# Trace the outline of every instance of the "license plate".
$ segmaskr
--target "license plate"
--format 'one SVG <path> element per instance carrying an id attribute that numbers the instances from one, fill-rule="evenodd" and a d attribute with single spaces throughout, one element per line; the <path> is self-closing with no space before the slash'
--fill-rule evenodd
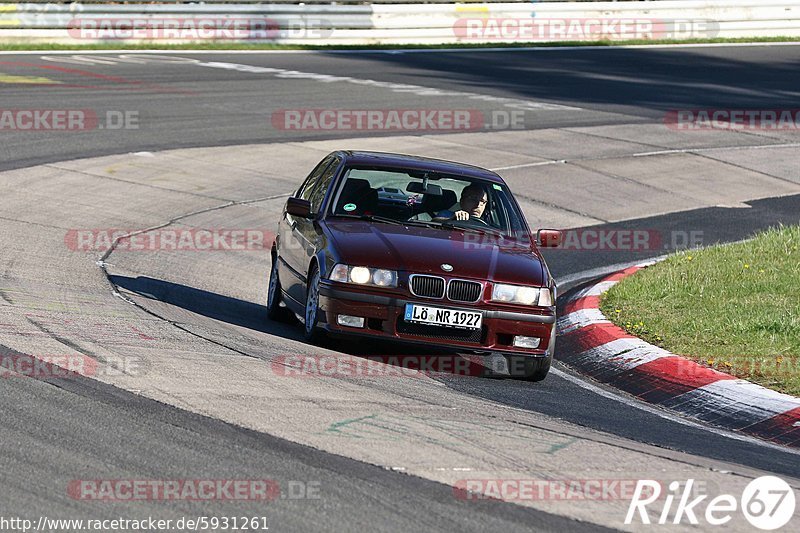
<path id="1" fill-rule="evenodd" d="M 479 312 L 475 312 L 441 308 L 415 304 L 406 304 L 405 311 L 405 321 L 410 322 L 434 325 L 464 329 L 480 329 L 482 322 L 482 314 Z"/>

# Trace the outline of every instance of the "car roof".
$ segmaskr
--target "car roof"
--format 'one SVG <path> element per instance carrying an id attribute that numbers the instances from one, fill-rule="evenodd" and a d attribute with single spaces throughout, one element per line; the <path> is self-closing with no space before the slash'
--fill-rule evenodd
<path id="1" fill-rule="evenodd" d="M 342 150 L 335 152 L 343 157 L 347 165 L 371 165 L 383 167 L 397 167 L 407 169 L 430 171 L 483 179 L 489 181 L 504 184 L 503 178 L 491 171 L 480 167 L 467 164 L 450 161 L 411 155 L 383 152 Z"/>

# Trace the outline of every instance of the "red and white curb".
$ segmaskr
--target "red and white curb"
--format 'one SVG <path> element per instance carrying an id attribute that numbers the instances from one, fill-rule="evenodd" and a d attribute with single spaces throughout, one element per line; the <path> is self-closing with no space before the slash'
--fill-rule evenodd
<path id="1" fill-rule="evenodd" d="M 776 392 L 755 384 L 703 366 L 633 336 L 607 319 L 599 309 L 600 296 L 622 279 L 654 263 L 650 262 L 631 267 L 611 275 L 577 292 L 563 306 L 558 323 L 561 361 L 575 367 L 599 381 L 623 390 L 645 401 L 667 408 L 698 421 L 746 433 L 779 444 L 800 448 L 800 398 Z"/>

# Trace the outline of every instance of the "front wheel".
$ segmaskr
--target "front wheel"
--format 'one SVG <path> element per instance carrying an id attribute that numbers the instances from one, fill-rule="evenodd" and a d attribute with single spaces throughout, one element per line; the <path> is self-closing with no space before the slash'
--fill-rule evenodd
<path id="1" fill-rule="evenodd" d="M 506 357 L 509 373 L 513 377 L 519 379 L 536 382 L 541 381 L 547 376 L 551 365 L 551 357 L 544 357 L 518 356 L 512 355 Z"/>
<path id="2" fill-rule="evenodd" d="M 324 331 L 318 327 L 319 311 L 319 288 L 321 276 L 318 268 L 315 264 L 309 273 L 307 287 L 307 293 L 305 309 L 304 338 L 307 342 L 314 344 L 320 342 L 324 337 Z"/>

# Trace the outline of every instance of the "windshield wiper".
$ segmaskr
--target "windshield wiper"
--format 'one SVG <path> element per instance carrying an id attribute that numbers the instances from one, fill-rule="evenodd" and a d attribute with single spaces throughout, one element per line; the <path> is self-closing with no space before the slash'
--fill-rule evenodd
<path id="1" fill-rule="evenodd" d="M 452 220 L 450 221 L 442 222 L 440 226 L 449 229 L 457 229 L 466 231 L 470 231 L 482 234 L 489 235 L 504 237 L 503 231 L 491 228 L 486 228 L 473 226 L 457 225 Z"/>
<path id="2" fill-rule="evenodd" d="M 454 224 L 453 221 L 445 221 L 399 220 L 377 215 L 364 215 L 342 214 L 335 214 L 334 217 L 351 218 L 361 220 L 381 222 L 398 225 L 414 226 L 419 227 L 427 227 L 439 229 L 456 229 L 468 231 L 473 231 L 478 233 L 499 236 L 503 235 L 501 231 L 488 228 L 478 228 L 471 226 L 459 226 Z"/>
<path id="3" fill-rule="evenodd" d="M 350 218 L 369 221 L 383 222 L 384 223 L 398 225 L 404 225 L 405 222 L 390 218 L 377 215 L 368 215 L 338 214 L 332 215 L 336 217 Z"/>
<path id="4" fill-rule="evenodd" d="M 443 226 L 441 222 L 432 221 L 414 220 L 407 220 L 405 224 L 422 227 L 429 227 L 434 228 L 441 229 Z"/>

